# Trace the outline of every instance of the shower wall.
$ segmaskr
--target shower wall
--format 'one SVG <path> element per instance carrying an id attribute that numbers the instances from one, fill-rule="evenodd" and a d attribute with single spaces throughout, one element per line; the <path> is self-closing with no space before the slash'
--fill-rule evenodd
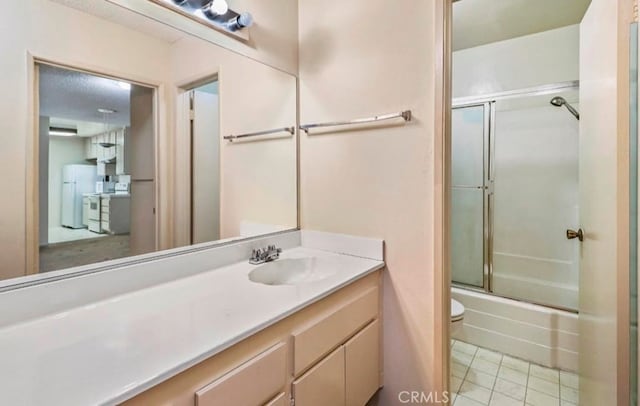
<path id="1" fill-rule="evenodd" d="M 484 95 L 554 83 L 579 80 L 579 24 L 565 27 L 481 46 L 457 51 L 453 53 L 453 98 Z"/>

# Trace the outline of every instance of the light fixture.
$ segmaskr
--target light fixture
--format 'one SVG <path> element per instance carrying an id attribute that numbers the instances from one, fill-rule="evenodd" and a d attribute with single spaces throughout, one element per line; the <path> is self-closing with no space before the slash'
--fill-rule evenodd
<path id="1" fill-rule="evenodd" d="M 251 26 L 254 20 L 251 14 L 247 12 L 240 13 L 230 9 L 226 0 L 151 0 L 155 2 L 170 8 L 179 7 L 183 13 L 199 21 L 204 21 L 216 27 L 229 32 L 235 32 Z"/>
<path id="2" fill-rule="evenodd" d="M 77 130 L 75 129 L 68 128 L 54 127 L 50 127 L 49 130 L 49 135 L 52 136 L 76 136 L 77 134 Z"/>
<path id="3" fill-rule="evenodd" d="M 253 24 L 253 17 L 249 12 L 245 12 L 229 20 L 228 25 L 229 30 L 236 31 L 244 28 L 249 27 Z"/>
<path id="4" fill-rule="evenodd" d="M 228 4 L 227 4 L 226 0 L 213 0 L 207 5 L 202 8 L 203 12 L 207 17 L 212 18 L 226 14 L 229 10 Z"/>
<path id="5" fill-rule="evenodd" d="M 119 81 L 117 83 L 120 88 L 124 90 L 131 90 L 131 84 L 126 82 Z"/>

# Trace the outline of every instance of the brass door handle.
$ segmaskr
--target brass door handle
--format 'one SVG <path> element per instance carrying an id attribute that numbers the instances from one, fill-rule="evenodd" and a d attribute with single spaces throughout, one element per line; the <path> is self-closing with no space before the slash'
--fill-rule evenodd
<path id="1" fill-rule="evenodd" d="M 566 232 L 567 239 L 574 239 L 578 238 L 580 242 L 584 241 L 584 233 L 582 229 L 581 228 L 576 231 L 569 229 Z"/>

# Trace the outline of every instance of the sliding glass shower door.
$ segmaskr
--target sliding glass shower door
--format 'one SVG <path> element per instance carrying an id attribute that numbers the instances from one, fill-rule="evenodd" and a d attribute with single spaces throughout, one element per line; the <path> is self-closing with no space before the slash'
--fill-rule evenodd
<path id="1" fill-rule="evenodd" d="M 490 103 L 453 108 L 452 113 L 452 255 L 452 273 L 454 282 L 479 288 L 488 287 L 488 228 L 489 227 L 487 194 L 489 183 L 489 162 L 488 157 L 489 143 Z"/>
<path id="2" fill-rule="evenodd" d="M 513 92 L 503 96 L 494 96 L 486 102 L 454 106 L 452 113 L 452 279 L 455 284 L 478 289 L 501 296 L 559 308 L 576 310 L 578 305 L 579 241 L 567 239 L 567 230 L 579 230 L 578 133 L 578 86 L 570 83 L 531 91 Z"/>

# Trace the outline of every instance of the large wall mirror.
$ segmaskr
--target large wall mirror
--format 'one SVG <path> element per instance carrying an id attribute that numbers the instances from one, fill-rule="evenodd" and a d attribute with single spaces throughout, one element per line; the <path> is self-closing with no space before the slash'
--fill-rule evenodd
<path id="1" fill-rule="evenodd" d="M 46 280 L 48 275 L 70 275 L 136 256 L 173 248 L 232 241 L 297 228 L 297 78 L 286 57 L 278 58 L 261 48 L 259 33 L 271 47 L 279 34 L 277 28 L 297 26 L 294 14 L 277 17 L 288 20 L 277 22 L 270 13 L 261 16 L 269 21 L 260 22 L 262 6 L 253 11 L 258 31 L 245 39 L 225 38 L 222 45 L 195 33 L 211 30 L 176 13 L 169 25 L 157 18 L 172 11 L 143 0 L 129 6 L 106 0 L 28 0 L 10 5 L 1 17 L 4 34 L 0 46 L 3 56 L 3 79 L 7 89 L 0 103 L 6 107 L 4 120 L 11 122 L 5 135 L 9 147 L 1 152 L 4 170 L 13 169 L 1 213 L 0 246 L 0 278 L 6 287 L 16 277 L 38 275 L 38 280 Z M 260 2 L 237 1 L 245 9 Z M 159 13 L 149 16 L 142 11 L 151 6 Z M 20 144 L 27 145 L 26 153 L 15 153 Z M 273 67 L 273 58 L 282 62 Z M 183 18 L 185 29 L 178 29 Z"/>

